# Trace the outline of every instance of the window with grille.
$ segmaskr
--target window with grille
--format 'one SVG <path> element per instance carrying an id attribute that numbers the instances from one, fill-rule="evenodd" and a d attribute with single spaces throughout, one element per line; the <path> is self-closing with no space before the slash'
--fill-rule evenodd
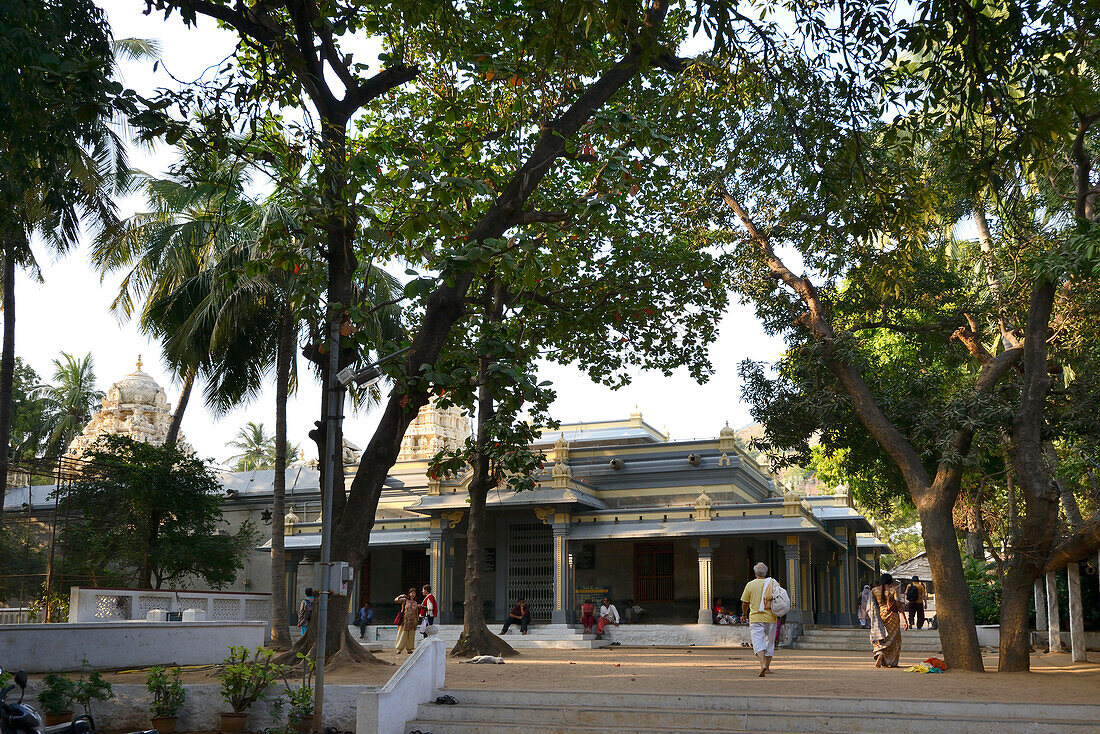
<path id="1" fill-rule="evenodd" d="M 639 603 L 646 602 L 670 602 L 674 600 L 674 574 L 673 543 L 636 544 L 634 548 L 634 600 Z"/>

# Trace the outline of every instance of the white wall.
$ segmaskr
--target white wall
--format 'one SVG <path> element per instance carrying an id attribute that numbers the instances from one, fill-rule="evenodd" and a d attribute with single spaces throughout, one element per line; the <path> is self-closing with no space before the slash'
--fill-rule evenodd
<path id="1" fill-rule="evenodd" d="M 381 689 L 368 689 L 358 695 L 356 734 L 403 734 L 407 722 L 415 718 L 419 704 L 433 700 L 445 682 L 446 644 L 437 638 L 431 637 L 417 646 L 414 652 Z"/>
<path id="2" fill-rule="evenodd" d="M 4 668 L 8 670 L 24 669 L 33 672 L 78 670 L 85 658 L 93 668 L 121 668 L 165 664 L 192 665 L 217 663 L 225 660 L 230 645 L 242 645 L 252 650 L 264 643 L 266 624 L 262 622 L 159 622 L 120 621 L 116 622 L 0 625 L 0 649 Z"/>

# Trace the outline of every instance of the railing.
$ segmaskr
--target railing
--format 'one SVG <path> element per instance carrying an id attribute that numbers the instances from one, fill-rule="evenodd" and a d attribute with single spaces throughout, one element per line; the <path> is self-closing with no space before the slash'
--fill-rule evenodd
<path id="1" fill-rule="evenodd" d="M 267 621 L 270 617 L 270 594 L 208 591 L 93 588 L 71 587 L 69 622 L 97 622 L 135 620 L 145 620 L 149 611 L 157 609 L 173 612 L 182 612 L 186 610 L 200 610 L 206 621 Z"/>
<path id="2" fill-rule="evenodd" d="M 0 608 L 0 624 L 24 624 L 30 622 L 39 621 L 31 617 L 31 609 L 22 607 L 20 608 Z"/>

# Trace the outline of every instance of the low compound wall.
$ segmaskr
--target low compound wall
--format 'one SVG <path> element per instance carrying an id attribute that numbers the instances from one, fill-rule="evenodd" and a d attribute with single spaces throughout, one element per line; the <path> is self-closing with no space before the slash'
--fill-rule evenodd
<path id="1" fill-rule="evenodd" d="M 407 722 L 415 718 L 419 704 L 433 700 L 445 682 L 446 644 L 433 636 L 418 645 L 413 653 L 381 689 L 369 689 L 359 693 L 355 734 L 403 734 Z"/>
<path id="2" fill-rule="evenodd" d="M 218 663 L 224 660 L 231 645 L 242 645 L 253 650 L 264 643 L 266 625 L 262 622 L 121 622 L 0 625 L 0 664 L 7 670 L 25 669 L 34 672 L 79 670 L 85 658 L 94 669 L 138 667 L 160 664 L 194 665 Z"/>
<path id="3" fill-rule="evenodd" d="M 150 715 L 151 695 L 143 684 L 116 684 L 111 687 L 115 697 L 105 702 L 96 702 L 92 712 L 95 717 L 98 730 L 110 734 L 151 729 Z M 179 714 L 176 730 L 182 732 L 195 731 L 216 732 L 220 730 L 220 713 L 232 711 L 222 697 L 218 683 L 208 684 L 185 684 L 186 700 Z M 325 685 L 325 726 L 333 726 L 342 731 L 352 731 L 355 725 L 357 697 L 365 687 L 356 685 Z M 271 701 L 284 693 L 282 686 L 273 686 L 267 690 L 267 700 L 256 704 L 250 709 L 245 731 L 261 731 L 274 725 L 271 716 Z M 27 690 L 27 699 L 32 701 L 39 687 L 38 681 L 32 681 Z"/>
<path id="4" fill-rule="evenodd" d="M 190 591 L 110 588 L 86 588 L 73 586 L 70 590 L 69 622 L 97 622 L 135 620 L 144 621 L 151 610 L 181 612 L 191 609 L 200 610 L 207 621 L 268 621 L 270 617 L 270 594 L 208 591 Z"/>

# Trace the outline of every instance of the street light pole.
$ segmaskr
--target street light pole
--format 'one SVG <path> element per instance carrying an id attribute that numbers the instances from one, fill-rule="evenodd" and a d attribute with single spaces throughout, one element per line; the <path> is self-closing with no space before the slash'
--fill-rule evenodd
<path id="1" fill-rule="evenodd" d="M 318 604 L 317 634 L 315 642 L 315 678 L 313 732 L 323 732 L 322 723 L 324 699 L 324 670 L 329 598 L 334 583 L 332 579 L 331 540 L 333 513 L 332 509 L 336 482 L 336 435 L 343 418 L 342 390 L 352 381 L 364 387 L 376 383 L 382 376 L 380 365 L 409 351 L 408 347 L 380 358 L 358 372 L 351 370 L 339 371 L 340 323 L 334 318 L 329 325 L 328 342 L 328 369 L 326 379 L 327 396 L 325 422 L 326 430 L 320 549 L 320 564 L 321 574 Z M 343 491 L 343 477 L 341 477 L 341 491 Z"/>
<path id="2" fill-rule="evenodd" d="M 338 380 L 340 341 L 340 322 L 330 313 L 328 328 L 328 369 L 326 375 L 326 393 L 324 483 L 322 501 L 322 523 L 320 545 L 321 590 L 318 601 L 317 633 L 315 643 L 315 676 L 313 732 L 323 732 L 322 722 L 324 701 L 324 666 L 326 657 L 328 609 L 331 585 L 331 540 L 336 464 L 336 434 L 342 418 L 341 386 Z"/>

